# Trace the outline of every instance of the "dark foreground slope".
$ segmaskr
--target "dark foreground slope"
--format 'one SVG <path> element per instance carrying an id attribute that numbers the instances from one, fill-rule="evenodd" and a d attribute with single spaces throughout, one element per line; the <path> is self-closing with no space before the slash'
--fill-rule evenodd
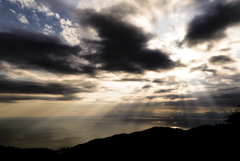
<path id="1" fill-rule="evenodd" d="M 164 159 L 173 160 L 177 159 L 194 160 L 202 159 L 206 160 L 228 159 L 238 157 L 240 142 L 240 127 L 237 125 L 221 124 L 219 125 L 204 125 L 188 130 L 175 129 L 164 127 L 155 127 L 142 131 L 129 134 L 120 134 L 105 138 L 92 140 L 86 143 L 77 145 L 77 146 L 59 151 L 55 151 L 47 149 L 20 149 L 9 147 L 0 147 L 1 155 L 2 157 L 6 157 L 11 160 L 23 158 L 25 160 L 95 160 L 166 160 Z"/>

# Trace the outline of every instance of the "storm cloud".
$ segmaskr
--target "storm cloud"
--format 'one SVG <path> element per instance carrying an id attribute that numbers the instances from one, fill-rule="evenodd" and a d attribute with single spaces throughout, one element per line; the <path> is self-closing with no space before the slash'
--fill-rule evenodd
<path id="1" fill-rule="evenodd" d="M 79 54 L 81 50 L 81 46 L 71 46 L 64 43 L 60 38 L 53 36 L 46 35 L 33 31 L 25 29 L 14 29 L 9 32 L 0 32 L 0 53 L 1 51 L 0 59 L 8 62 L 18 67 L 19 68 L 28 69 L 43 70 L 55 73 L 66 74 L 92 73 L 94 73 L 90 66 L 85 65 L 78 61 L 76 61 L 80 59 Z"/>
<path id="2" fill-rule="evenodd" d="M 206 6 L 204 6 L 203 12 L 205 13 L 198 15 L 197 15 L 192 19 L 188 25 L 187 33 L 185 37 L 185 40 L 189 46 L 191 46 L 205 42 L 219 40 L 226 37 L 226 35 L 225 30 L 229 27 L 236 25 L 240 22 L 240 2 L 238 1 L 227 1 L 223 0 L 225 1 L 214 1 Z"/>
<path id="3" fill-rule="evenodd" d="M 123 13 L 115 8 L 116 12 L 98 12 L 94 10 L 78 10 L 76 11 L 79 17 L 80 25 L 86 28 L 91 28 L 95 30 L 99 38 L 98 40 L 84 39 L 83 40 L 86 44 L 90 45 L 91 48 L 95 49 L 95 53 L 89 53 L 83 56 L 85 59 L 94 64 L 99 64 L 99 69 L 107 71 L 116 72 L 123 71 L 121 72 L 136 73 L 144 73 L 144 71 L 150 71 L 169 70 L 181 65 L 181 62 L 175 62 L 169 58 L 168 54 L 156 49 L 157 50 L 152 50 L 147 48 L 148 41 L 152 39 L 153 35 L 145 32 L 140 28 L 134 25 L 129 23 L 124 19 L 128 13 Z M 107 10 L 111 11 L 111 9 Z"/>

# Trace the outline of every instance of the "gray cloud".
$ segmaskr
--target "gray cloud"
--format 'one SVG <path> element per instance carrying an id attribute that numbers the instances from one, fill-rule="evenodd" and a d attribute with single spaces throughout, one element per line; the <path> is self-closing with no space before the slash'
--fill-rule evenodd
<path id="1" fill-rule="evenodd" d="M 160 89 L 162 90 L 158 90 L 153 93 L 163 93 L 170 92 L 175 89 Z"/>
<path id="2" fill-rule="evenodd" d="M 161 97 L 164 97 L 166 99 L 172 99 L 170 100 L 180 99 L 193 98 L 194 96 L 187 94 L 180 94 L 182 95 L 176 94 L 173 94 L 169 95 L 165 95 Z"/>
<path id="3" fill-rule="evenodd" d="M 0 60 L 6 61 L 15 65 L 19 68 L 28 69 L 44 70 L 55 73 L 65 74 L 69 74 L 94 73 L 93 69 L 96 68 L 85 64 L 75 61 L 80 59 L 79 53 L 81 50 L 81 46 L 70 46 L 64 43 L 60 38 L 53 36 L 46 35 L 33 31 L 25 29 L 13 29 L 9 32 L 0 32 L 0 53 L 1 51 Z"/>
<path id="4" fill-rule="evenodd" d="M 148 96 L 144 98 L 146 98 L 152 100 L 150 99 L 160 98 L 171 99 L 172 100 L 179 99 L 194 98 L 194 96 L 189 94 L 168 94 L 170 95 L 166 95 L 154 96 Z"/>
<path id="5" fill-rule="evenodd" d="M 227 108 L 237 107 L 237 105 L 239 105 L 240 92 L 239 89 L 234 90 L 230 89 L 227 90 L 217 91 L 200 92 L 202 93 L 193 92 L 192 94 L 175 94 L 156 96 L 150 96 L 144 97 L 150 100 L 157 98 L 162 98 L 169 99 L 172 101 L 167 101 L 155 102 L 154 105 L 156 105 L 164 103 L 164 105 L 176 106 L 180 106 L 185 107 L 185 106 L 190 107 L 197 107 L 201 106 L 206 107 L 222 107 Z M 190 99 L 188 98 L 193 98 L 195 99 L 187 100 L 183 100 L 186 99 Z M 178 99 L 180 100 L 175 100 Z"/>
<path id="6" fill-rule="evenodd" d="M 16 95 L 17 96 L 11 95 L 0 95 L 0 102 L 7 103 L 17 103 L 18 101 L 35 100 L 39 100 L 56 101 L 68 101 L 77 100 L 81 100 L 84 98 L 82 97 L 77 97 L 73 95 L 67 95 L 61 96 L 55 97 L 57 96 L 51 97 L 47 96 L 43 97 L 45 96 L 34 96 L 34 95 L 32 96 L 28 95 L 30 96 L 26 96 Z"/>
<path id="7" fill-rule="evenodd" d="M 219 51 L 224 52 L 229 51 L 233 48 L 222 48 L 224 49 L 220 49 Z"/>
<path id="8" fill-rule="evenodd" d="M 232 68 L 224 66 L 222 68 L 227 70 L 236 71 L 236 68 Z"/>
<path id="9" fill-rule="evenodd" d="M 122 12 L 125 10 L 118 8 L 122 6 L 114 6 L 114 12 L 109 8 L 106 9 L 106 11 L 98 12 L 92 9 L 78 10 L 76 12 L 79 18 L 79 24 L 83 27 L 88 28 L 93 28 L 98 34 L 100 40 L 95 40 L 83 39 L 82 41 L 86 44 L 90 45 L 91 49 L 95 49 L 96 53 L 89 53 L 83 56 L 87 60 L 94 64 L 100 64 L 100 67 L 97 69 L 114 72 L 121 72 L 119 71 L 130 73 L 144 73 L 144 71 L 150 71 L 169 70 L 182 65 L 180 62 L 175 62 L 169 58 L 168 54 L 165 53 L 159 50 L 152 50 L 147 48 L 147 42 L 153 38 L 153 35 L 145 32 L 140 28 L 129 23 L 124 19 L 129 13 L 130 11 Z"/>
<path id="10" fill-rule="evenodd" d="M 78 85 L 74 86 L 67 84 L 43 82 L 36 82 L 17 80 L 12 79 L 2 76 L 0 78 L 0 102 L 14 102 L 22 100 L 49 100 L 56 101 L 81 100 L 82 98 L 83 97 L 78 97 L 73 94 L 79 93 L 94 92 L 96 89 L 96 85 L 91 83 L 81 83 Z M 46 95 L 48 96 L 37 96 L 39 95 Z M 60 96 L 57 95 L 62 95 Z"/>
<path id="11" fill-rule="evenodd" d="M 145 85 L 141 88 L 143 89 L 147 89 L 153 87 L 149 84 Z"/>
<path id="12" fill-rule="evenodd" d="M 194 67 L 190 69 L 190 73 L 196 71 L 209 72 L 213 73 L 213 75 L 216 75 L 217 71 L 216 69 L 209 69 L 207 65 L 205 64 L 202 65 L 197 67 Z"/>
<path id="13" fill-rule="evenodd" d="M 221 39 L 226 37 L 225 30 L 229 27 L 238 24 L 240 21 L 240 2 L 238 1 L 229 1 L 224 0 L 220 1 L 213 1 L 212 3 L 208 3 L 208 5 L 204 5 L 203 14 L 195 16 L 188 25 L 188 28 L 186 36 L 184 41 L 190 46 L 192 46 L 201 43 L 212 41 L 217 41 Z"/>
<path id="14" fill-rule="evenodd" d="M 90 92 L 92 89 L 87 86 L 77 87 L 73 87 L 70 85 L 66 85 L 58 83 L 45 83 L 35 82 L 25 81 L 15 80 L 4 78 L 0 78 L 0 93 L 11 93 L 15 94 L 19 93 L 26 94 L 47 94 L 60 95 L 73 94 L 81 92 Z"/>
<path id="15" fill-rule="evenodd" d="M 161 84 L 165 82 L 163 79 L 155 79 L 151 82 L 156 83 L 157 83 Z"/>
<path id="16" fill-rule="evenodd" d="M 125 82 L 133 82 L 131 81 L 136 82 L 134 81 L 139 82 L 149 82 L 150 80 L 149 79 L 135 78 L 123 78 L 119 80 L 116 81 Z"/>
<path id="17" fill-rule="evenodd" d="M 150 100 L 157 98 L 159 96 L 146 96 L 145 98 L 149 99 Z"/>
<path id="18" fill-rule="evenodd" d="M 228 56 L 224 55 L 220 55 L 216 56 L 212 56 L 209 60 L 210 63 L 217 64 L 222 64 L 220 65 L 224 64 L 234 62 L 234 60 Z"/>
<path id="19" fill-rule="evenodd" d="M 221 88 L 216 91 L 227 91 L 238 90 L 240 88 L 238 87 L 233 87 L 229 88 Z"/>

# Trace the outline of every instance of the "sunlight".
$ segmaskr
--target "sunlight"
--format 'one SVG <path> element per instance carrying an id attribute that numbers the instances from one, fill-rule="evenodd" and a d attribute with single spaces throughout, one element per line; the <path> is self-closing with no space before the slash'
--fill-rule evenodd
<path id="1" fill-rule="evenodd" d="M 0 121 L 3 140 L 0 144 L 6 140 L 5 136 L 10 135 L 9 143 L 15 142 L 15 138 L 20 138 L 18 146 L 25 137 L 33 138 L 29 134 L 34 135 L 36 131 L 45 137 L 39 137 L 39 146 L 46 139 L 47 144 L 53 143 L 57 147 L 59 140 L 73 144 L 75 139 L 80 140 L 92 139 L 102 136 L 156 126 L 168 126 L 175 129 L 195 126 L 199 124 L 211 124 L 221 119 L 222 115 L 231 111 L 239 101 L 240 87 L 240 38 L 239 26 L 240 20 L 240 2 L 233 0 L 204 0 L 198 1 L 186 0 L 182 1 L 176 0 L 76 0 L 18 0 L 4 1 L 0 0 L 1 19 L 0 31 L 0 118 L 6 119 L 15 117 L 24 123 L 29 122 L 31 126 L 20 127 L 16 130 L 14 125 L 8 129 L 8 125 Z M 30 146 L 31 142 L 26 141 L 25 145 Z M 12 131 L 19 134 L 11 136 Z M 46 133 L 46 129 L 50 129 L 51 133 Z M 227 21 L 221 21 L 222 16 Z M 57 128 L 50 122 L 53 121 Z M 32 123 L 34 119 L 38 120 Z"/>
<path id="2" fill-rule="evenodd" d="M 176 69 L 167 73 L 170 75 L 173 75 L 177 77 L 177 79 L 181 80 L 185 80 L 192 79 L 196 76 L 194 75 L 189 74 L 189 69 L 185 69 L 187 68 L 183 69 Z"/>
<path id="3" fill-rule="evenodd" d="M 187 48 L 174 48 L 173 47 L 172 52 L 176 54 L 171 56 L 173 57 L 172 58 L 176 60 L 180 58 L 181 58 L 182 63 L 188 63 L 194 60 L 201 60 L 204 56 L 205 58 L 205 53 L 203 52 L 199 52 L 195 50 Z"/>

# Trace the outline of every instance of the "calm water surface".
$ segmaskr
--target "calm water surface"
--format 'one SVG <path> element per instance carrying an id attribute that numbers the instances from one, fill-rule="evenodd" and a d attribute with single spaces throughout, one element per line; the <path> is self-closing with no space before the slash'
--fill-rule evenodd
<path id="1" fill-rule="evenodd" d="M 20 147 L 21 148 L 44 148 L 57 149 L 63 147 L 72 147 L 78 144 L 87 142 L 87 141 L 98 138 L 102 138 L 122 133 L 129 133 L 144 130 L 156 126 L 161 126 L 176 127 L 186 129 L 204 124 L 213 124 L 222 122 L 222 119 L 218 118 L 213 119 L 207 118 L 193 118 L 189 120 L 181 118 L 159 118 L 131 119 L 118 120 L 113 118 L 96 118 L 79 117 L 76 116 L 72 117 L 55 117 L 33 118 L 0 118 L 0 145 Z"/>

